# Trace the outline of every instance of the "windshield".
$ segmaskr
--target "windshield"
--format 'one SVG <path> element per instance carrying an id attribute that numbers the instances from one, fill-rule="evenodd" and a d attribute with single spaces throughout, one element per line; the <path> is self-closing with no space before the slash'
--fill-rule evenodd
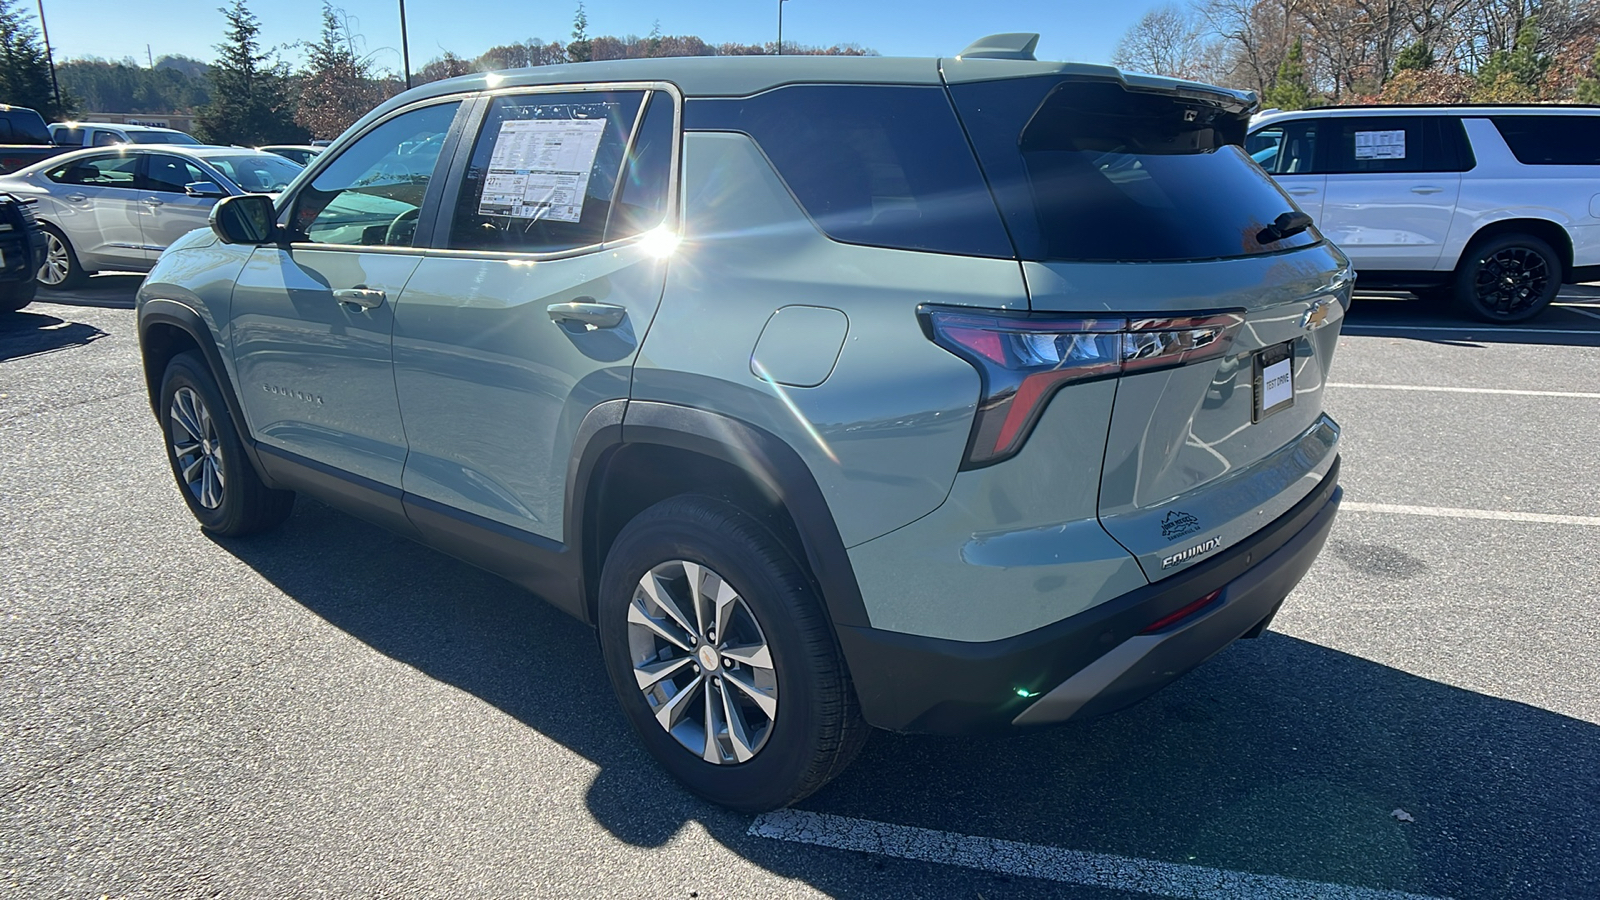
<path id="1" fill-rule="evenodd" d="M 266 153 L 245 155 L 205 157 L 205 161 L 221 172 L 243 190 L 253 193 L 276 193 L 281 191 L 304 170 L 302 166 L 282 157 Z"/>
<path id="2" fill-rule="evenodd" d="M 1245 119 L 1213 104 L 1164 93 L 1127 90 L 1115 82 L 1074 79 L 1030 78 L 952 85 L 951 92 L 1022 257 L 1031 260 L 1114 261 L 1171 261 L 1240 257 L 1308 245 L 1321 239 L 1310 228 L 1276 239 L 1268 226 L 1295 210 L 1287 196 L 1240 145 L 1245 136 Z"/>
<path id="3" fill-rule="evenodd" d="M 200 145 L 199 141 L 186 133 L 178 132 L 138 131 L 129 131 L 127 135 L 129 143 L 142 144 L 163 144 Z"/>

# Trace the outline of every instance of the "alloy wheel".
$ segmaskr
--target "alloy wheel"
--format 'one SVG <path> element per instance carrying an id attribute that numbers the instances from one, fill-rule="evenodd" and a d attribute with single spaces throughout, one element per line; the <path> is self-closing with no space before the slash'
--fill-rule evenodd
<path id="1" fill-rule="evenodd" d="M 1540 300 L 1548 287 L 1550 275 L 1548 264 L 1541 254 L 1529 248 L 1512 246 L 1499 250 L 1482 260 L 1479 266 L 1474 287 L 1478 298 L 1485 310 L 1502 317 L 1513 315 L 1526 309 Z"/>
<path id="2" fill-rule="evenodd" d="M 222 450 L 215 422 L 203 401 L 195 390 L 185 385 L 174 393 L 169 413 L 171 421 L 171 448 L 184 484 L 199 504 L 206 509 L 216 509 L 222 504 L 224 485 Z"/>
<path id="3" fill-rule="evenodd" d="M 627 609 L 628 639 L 635 679 L 658 724 L 686 749 L 707 762 L 720 765 L 743 763 L 754 757 L 769 740 L 777 714 L 778 688 L 770 647 L 758 622 L 734 587 L 710 568 L 687 560 L 673 560 L 656 566 L 642 576 Z"/>
<path id="4" fill-rule="evenodd" d="M 37 280 L 43 285 L 53 287 L 66 281 L 71 271 L 71 263 L 68 249 L 64 241 L 54 233 L 46 231 L 46 248 L 45 259 L 37 274 Z"/>

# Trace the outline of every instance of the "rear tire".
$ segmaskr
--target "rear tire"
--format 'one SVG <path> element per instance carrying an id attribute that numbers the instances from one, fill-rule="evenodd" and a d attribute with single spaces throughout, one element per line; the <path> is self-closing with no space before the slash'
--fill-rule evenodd
<path id="1" fill-rule="evenodd" d="M 1457 268 L 1455 286 L 1456 301 L 1463 311 L 1482 321 L 1503 324 L 1527 321 L 1541 312 L 1556 298 L 1564 275 L 1560 259 L 1549 244 L 1533 236 L 1522 234 L 1508 234 L 1494 237 L 1469 247 Z"/>
<path id="2" fill-rule="evenodd" d="M 87 281 L 88 273 L 81 266 L 68 238 L 53 225 L 40 224 L 46 236 L 45 259 L 36 276 L 38 284 L 48 290 L 71 290 L 82 286 Z"/>
<path id="3" fill-rule="evenodd" d="M 0 312 L 16 312 L 21 310 L 31 303 L 35 298 L 37 290 L 37 283 L 31 279 L 25 282 L 17 282 L 0 285 Z"/>
<path id="4" fill-rule="evenodd" d="M 271 529 L 285 520 L 292 510 L 295 493 L 266 488 L 247 457 L 214 377 L 204 359 L 195 350 L 175 355 L 166 368 L 161 390 L 160 419 L 169 464 L 185 502 L 205 530 L 222 536 L 239 537 Z"/>
<path id="5" fill-rule="evenodd" d="M 846 767 L 862 746 L 868 733 L 831 626 L 809 579 L 784 544 L 749 515 L 729 504 L 703 496 L 685 495 L 662 501 L 634 518 L 616 538 L 605 563 L 597 609 L 602 655 L 622 709 L 648 751 L 690 790 L 717 804 L 745 812 L 765 811 L 792 804 L 820 788 Z M 690 589 L 691 579 L 704 591 Z"/>

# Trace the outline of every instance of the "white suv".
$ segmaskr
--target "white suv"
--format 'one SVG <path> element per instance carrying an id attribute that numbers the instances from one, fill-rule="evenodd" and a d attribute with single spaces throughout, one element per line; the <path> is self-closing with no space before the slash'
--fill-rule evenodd
<path id="1" fill-rule="evenodd" d="M 1253 121 L 1246 148 L 1354 263 L 1363 286 L 1407 289 L 1424 298 L 1452 299 L 1475 316 L 1493 322 L 1516 322 L 1535 316 L 1553 300 L 1561 284 L 1600 279 L 1600 107 L 1438 107 L 1343 107 L 1259 114 Z"/>

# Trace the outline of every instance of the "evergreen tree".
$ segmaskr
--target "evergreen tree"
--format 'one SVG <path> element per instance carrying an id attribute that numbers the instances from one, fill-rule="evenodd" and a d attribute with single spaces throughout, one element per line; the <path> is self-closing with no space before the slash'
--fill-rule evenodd
<path id="1" fill-rule="evenodd" d="M 1304 53 L 1302 41 L 1297 38 L 1278 68 L 1275 83 L 1264 93 L 1263 106 L 1287 110 L 1304 109 L 1312 104 L 1312 96 L 1304 63 Z"/>
<path id="2" fill-rule="evenodd" d="M 20 0 L 0 0 L 0 97 L 4 102 L 37 110 L 48 121 L 64 117 L 66 110 L 57 106 L 51 78 L 50 61 L 45 53 L 38 33 L 24 11 L 18 9 Z"/>
<path id="3" fill-rule="evenodd" d="M 1495 51 L 1487 63 L 1480 67 L 1475 77 L 1476 82 L 1473 99 L 1478 102 L 1526 102 L 1539 100 L 1543 80 L 1551 64 L 1551 58 L 1537 52 L 1539 33 L 1535 19 L 1530 17 L 1518 33 L 1512 51 Z"/>
<path id="4" fill-rule="evenodd" d="M 1588 72 L 1577 81 L 1574 99 L 1577 103 L 1600 104 L 1600 49 L 1597 49 L 1595 56 L 1591 60 Z"/>
<path id="5" fill-rule="evenodd" d="M 233 6 L 220 8 L 228 23 L 225 42 L 216 46 L 219 56 L 206 75 L 210 83 L 211 100 L 196 119 L 197 136 L 212 143 L 250 145 L 305 140 L 305 130 L 295 124 L 285 68 L 272 54 L 262 51 L 259 42 L 259 22 L 247 7 L 245 0 L 234 0 Z"/>
<path id="6" fill-rule="evenodd" d="M 301 80 L 295 121 L 310 132 L 313 138 L 330 139 L 340 134 L 375 105 L 381 99 L 381 88 L 372 76 L 370 61 L 357 55 L 354 37 L 349 34 L 346 21 L 341 20 L 341 13 L 325 0 L 322 13 L 323 24 L 320 40 L 307 46 L 307 65 Z"/>
<path id="7" fill-rule="evenodd" d="M 583 1 L 579 1 L 574 20 L 573 40 L 568 47 L 568 57 L 571 62 L 587 62 L 593 58 L 593 44 L 587 34 L 588 21 Z"/>
<path id="8" fill-rule="evenodd" d="M 1432 49 L 1426 41 L 1419 41 L 1402 49 L 1395 59 L 1394 68 L 1396 72 L 1405 71 L 1424 71 L 1432 68 L 1436 60 Z"/>

